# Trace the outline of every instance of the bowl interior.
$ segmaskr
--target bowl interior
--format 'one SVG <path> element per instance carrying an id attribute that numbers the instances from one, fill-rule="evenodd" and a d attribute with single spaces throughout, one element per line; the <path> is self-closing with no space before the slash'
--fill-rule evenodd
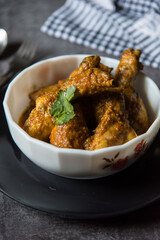
<path id="1" fill-rule="evenodd" d="M 11 118 L 17 123 L 20 115 L 29 103 L 29 96 L 28 98 L 29 93 L 42 87 L 50 85 L 55 84 L 58 80 L 67 78 L 72 71 L 79 65 L 82 60 L 86 55 L 78 55 L 74 56 L 64 56 L 46 60 L 40 62 L 33 65 L 22 72 L 10 83 L 7 93 L 6 100 L 5 100 L 8 106 L 8 109 L 11 115 Z M 136 88 L 138 92 L 142 98 L 149 114 L 149 119 L 151 125 L 155 119 L 160 115 L 160 95 L 159 90 L 154 82 L 150 78 L 145 76 L 143 73 L 139 73 L 136 80 Z M 101 57 L 102 62 L 110 67 L 113 67 L 113 76 L 119 61 L 111 58 Z"/>

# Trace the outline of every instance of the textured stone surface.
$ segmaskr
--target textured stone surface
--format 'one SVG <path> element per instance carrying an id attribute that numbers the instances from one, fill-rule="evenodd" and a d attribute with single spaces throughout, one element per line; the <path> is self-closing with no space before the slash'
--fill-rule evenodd
<path id="1" fill-rule="evenodd" d="M 94 220 L 88 221 L 63 219 L 56 217 L 53 215 L 29 208 L 20 204 L 0 193 L 0 240 L 57 240 L 61 239 L 70 240 L 101 240 L 105 239 L 112 240 L 141 240 L 139 239 L 148 240 L 160 240 L 160 202 L 157 202 L 146 208 L 128 215 L 110 219 Z M 53 56 L 66 54 L 83 53 L 88 53 L 106 55 L 104 54 L 78 45 L 72 44 L 63 40 L 50 37 L 40 32 L 40 26 L 53 11 L 61 6 L 64 2 L 64 0 L 37 0 L 33 1 L 13 0 L 0 0 L 0 27 L 4 28 L 8 31 L 9 41 L 10 43 L 19 42 L 27 38 L 30 38 L 37 42 L 39 46 L 41 56 Z M 156 81 L 160 87 L 159 75 L 160 71 L 158 69 L 146 68 L 143 70 Z"/>
<path id="2" fill-rule="evenodd" d="M 0 240 L 17 240 L 21 239 L 26 240 L 50 240 L 52 239 L 57 240 L 62 239 L 69 240 L 73 240 L 77 239 L 82 240 L 101 240 L 105 239 L 114 240 L 121 240 L 119 239 L 128 240 L 149 240 L 153 239 L 155 240 L 159 240 L 160 232 L 160 203 L 158 202 L 144 209 L 125 216 L 110 219 L 92 220 L 76 220 L 62 219 L 46 213 L 26 207 L 10 199 L 2 194 L 0 194 L 1 201 L 0 205 L 1 209 L 0 214 Z"/>

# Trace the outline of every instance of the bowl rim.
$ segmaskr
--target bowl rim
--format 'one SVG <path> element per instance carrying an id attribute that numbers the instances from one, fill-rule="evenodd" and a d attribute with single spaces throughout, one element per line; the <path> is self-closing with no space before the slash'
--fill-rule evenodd
<path id="1" fill-rule="evenodd" d="M 59 153 L 75 154 L 93 156 L 93 155 L 107 153 L 115 150 L 116 147 L 116 151 L 121 151 L 121 150 L 137 143 L 137 141 L 141 142 L 144 138 L 149 137 L 149 136 L 153 130 L 160 127 L 160 105 L 159 103 L 158 115 L 156 119 L 153 122 L 145 133 L 140 135 L 133 139 L 121 145 L 118 145 L 91 151 L 82 149 L 61 148 L 59 148 L 55 146 L 38 139 L 34 138 L 29 135 L 14 121 L 12 117 L 7 103 L 12 87 L 19 78 L 27 71 L 41 64 L 53 61 L 75 57 L 77 59 L 81 57 L 82 58 L 84 57 L 94 55 L 92 54 L 73 54 L 69 55 L 64 55 L 53 57 L 48 58 L 37 62 L 26 68 L 13 78 L 13 79 L 9 84 L 5 93 L 3 104 L 5 114 L 10 125 L 16 129 L 26 140 L 30 142 L 52 151 Z M 159 92 L 159 97 L 160 95 L 160 90 L 156 83 L 149 77 L 147 76 L 142 72 L 142 74 L 150 80 L 155 86 Z M 117 59 L 103 56 L 100 56 L 102 60 L 105 59 L 112 60 L 116 62 L 120 62 Z"/>

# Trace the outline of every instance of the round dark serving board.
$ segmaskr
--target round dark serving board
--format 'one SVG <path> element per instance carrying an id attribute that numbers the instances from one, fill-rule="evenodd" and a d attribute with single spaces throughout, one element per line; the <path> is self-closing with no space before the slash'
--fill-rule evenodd
<path id="1" fill-rule="evenodd" d="M 2 104 L 5 92 L 6 88 L 0 89 L 0 191 L 19 202 L 28 206 L 44 211 L 55 214 L 62 217 L 79 218 L 83 219 L 88 218 L 97 218 L 115 216 L 122 214 L 127 213 L 145 206 L 160 198 L 160 134 L 159 132 L 154 142 L 145 155 L 144 155 L 134 164 L 120 173 L 107 177 L 91 180 L 76 180 L 62 177 L 51 174 L 43 170 L 31 162 L 19 149 L 13 141 L 10 135 L 4 113 Z"/>

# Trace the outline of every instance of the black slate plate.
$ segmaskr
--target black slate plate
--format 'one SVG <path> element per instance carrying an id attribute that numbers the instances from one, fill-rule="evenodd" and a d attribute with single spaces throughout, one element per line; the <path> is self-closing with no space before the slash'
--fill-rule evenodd
<path id="1" fill-rule="evenodd" d="M 2 104 L 5 91 L 5 88 L 0 90 L 0 190 L 12 198 L 28 206 L 64 217 L 77 218 L 85 219 L 86 218 L 97 218 L 115 216 L 122 214 L 127 213 L 145 206 L 160 198 L 160 132 L 157 136 L 154 142 L 146 154 L 142 157 L 134 164 L 127 169 L 118 174 L 103 178 L 92 180 L 75 180 L 57 176 L 49 173 L 36 166 L 20 151 L 13 141 L 10 135 L 5 118 Z"/>

